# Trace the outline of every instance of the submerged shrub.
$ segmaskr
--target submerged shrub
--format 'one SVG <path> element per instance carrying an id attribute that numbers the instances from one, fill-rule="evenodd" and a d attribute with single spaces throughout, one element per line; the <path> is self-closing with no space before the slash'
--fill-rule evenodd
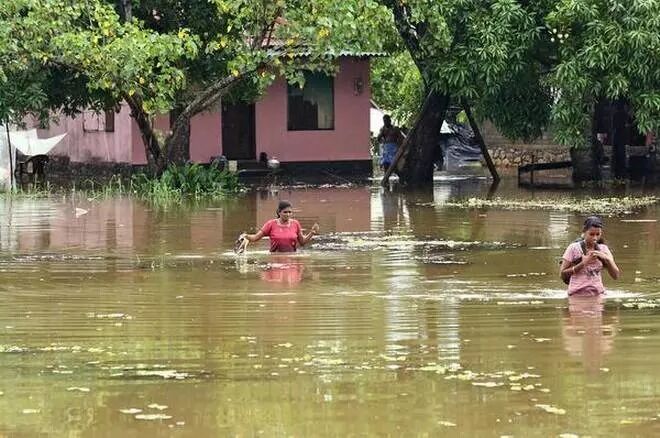
<path id="1" fill-rule="evenodd" d="M 220 198 L 239 191 L 241 187 L 236 174 L 227 171 L 194 163 L 181 166 L 171 165 L 166 169 L 160 177 L 151 177 L 143 173 L 134 175 L 131 181 L 134 193 L 141 197 L 157 201 L 174 201 L 185 198 Z"/>

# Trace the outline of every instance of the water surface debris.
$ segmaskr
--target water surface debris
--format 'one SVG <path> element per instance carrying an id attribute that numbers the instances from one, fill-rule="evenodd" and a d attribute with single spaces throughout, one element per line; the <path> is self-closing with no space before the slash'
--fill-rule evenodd
<path id="1" fill-rule="evenodd" d="M 559 415 L 563 415 L 566 414 L 566 410 L 561 408 L 558 408 L 554 406 L 546 404 L 536 404 L 535 406 L 543 410 L 548 413 Z"/>
<path id="2" fill-rule="evenodd" d="M 483 208 L 488 207 L 509 210 L 536 210 L 541 209 L 545 210 L 568 211 L 586 214 L 603 214 L 610 215 L 629 214 L 634 211 L 657 203 L 660 198 L 653 196 L 631 197 L 621 197 L 573 199 L 562 198 L 556 199 L 529 199 L 521 200 L 497 198 L 491 199 L 471 198 L 457 202 L 445 202 L 445 206 L 460 208 Z"/>
<path id="3" fill-rule="evenodd" d="M 170 419 L 173 417 L 172 416 L 164 414 L 137 414 L 133 417 L 140 420 L 163 420 Z"/>

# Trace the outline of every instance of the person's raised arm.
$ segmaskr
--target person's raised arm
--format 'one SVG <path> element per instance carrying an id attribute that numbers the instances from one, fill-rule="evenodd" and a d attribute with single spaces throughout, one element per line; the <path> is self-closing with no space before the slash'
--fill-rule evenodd
<path id="1" fill-rule="evenodd" d="M 385 129 L 386 128 L 382 127 L 379 132 L 376 138 L 376 141 L 379 143 L 383 142 Z"/>
<path id="2" fill-rule="evenodd" d="M 571 262 L 565 259 L 562 259 L 562 262 L 560 268 L 560 276 L 562 280 L 565 278 L 570 277 L 570 275 L 574 273 L 573 267 Z"/>
<path id="3" fill-rule="evenodd" d="M 302 229 L 299 230 L 298 239 L 299 242 L 301 246 L 303 246 L 309 242 L 312 238 L 312 237 L 318 233 L 319 229 L 319 224 L 315 223 L 307 234 L 303 234 Z"/>
<path id="4" fill-rule="evenodd" d="M 609 250 L 597 250 L 593 252 L 601 261 L 607 270 L 610 276 L 614 279 L 618 279 L 620 276 L 620 270 L 616 264 L 612 255 Z"/>
<path id="5" fill-rule="evenodd" d="M 397 139 L 397 145 L 401 145 L 404 141 L 405 140 L 405 136 L 400 128 L 397 128 L 397 135 L 396 133 Z"/>
<path id="6" fill-rule="evenodd" d="M 258 241 L 264 237 L 264 232 L 260 229 L 258 232 L 254 234 L 250 234 L 244 233 L 240 236 L 246 239 L 250 242 L 254 242 Z"/>

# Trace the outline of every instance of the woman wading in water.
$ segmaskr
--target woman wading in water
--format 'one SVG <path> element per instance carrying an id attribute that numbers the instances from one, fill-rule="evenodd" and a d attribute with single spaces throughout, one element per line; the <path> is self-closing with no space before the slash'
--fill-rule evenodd
<path id="1" fill-rule="evenodd" d="M 619 279 L 620 271 L 609 249 L 603 239 L 603 224 L 602 219 L 596 216 L 590 216 L 584 222 L 582 239 L 570 244 L 563 254 L 560 272 L 561 277 L 568 286 L 568 296 L 596 296 L 606 293 L 602 280 L 601 271 L 605 268 L 613 279 Z"/>
<path id="2" fill-rule="evenodd" d="M 248 242 L 256 242 L 266 236 L 270 237 L 270 251 L 274 253 L 277 252 L 296 252 L 298 245 L 303 246 L 309 242 L 313 236 L 317 234 L 319 229 L 319 225 L 315 223 L 307 234 L 303 234 L 302 228 L 299 222 L 292 218 L 293 214 L 291 203 L 287 201 L 280 201 L 276 211 L 276 218 L 267 221 L 257 233 L 253 234 L 241 234 L 237 242 L 238 252 L 244 251 Z"/>

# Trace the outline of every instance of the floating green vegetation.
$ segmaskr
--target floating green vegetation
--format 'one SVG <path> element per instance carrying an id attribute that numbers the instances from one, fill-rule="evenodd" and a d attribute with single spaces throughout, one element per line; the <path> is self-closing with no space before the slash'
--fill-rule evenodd
<path id="1" fill-rule="evenodd" d="M 657 203 L 659 198 L 652 196 L 627 197 L 589 198 L 580 199 L 572 198 L 541 199 L 519 200 L 497 198 L 493 199 L 470 198 L 459 202 L 448 202 L 443 204 L 450 207 L 465 208 L 482 208 L 487 207 L 511 210 L 557 210 L 588 214 L 616 215 L 629 214 L 634 211 Z"/>

